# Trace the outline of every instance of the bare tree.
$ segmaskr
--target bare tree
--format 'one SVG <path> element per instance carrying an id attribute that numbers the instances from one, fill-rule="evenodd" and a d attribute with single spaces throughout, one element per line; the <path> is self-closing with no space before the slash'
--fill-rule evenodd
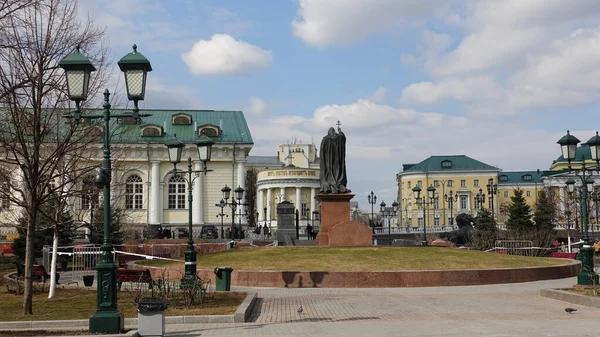
<path id="1" fill-rule="evenodd" d="M 64 56 L 74 51 L 75 46 L 79 46 L 99 70 L 90 83 L 90 92 L 94 92 L 105 83 L 108 74 L 102 70 L 106 67 L 108 51 L 103 40 L 103 31 L 95 26 L 91 17 L 84 20 L 78 18 L 77 1 L 69 0 L 0 0 L 0 104 L 3 108 L 0 114 L 0 148 L 5 152 L 0 158 L 0 165 L 5 169 L 0 172 L 0 178 L 8 187 L 1 190 L 2 198 L 9 201 L 27 219 L 26 230 L 25 279 L 23 307 L 23 314 L 32 314 L 32 287 L 33 241 L 36 229 L 37 219 L 41 217 L 54 218 L 51 214 L 41 214 L 41 205 L 55 198 L 65 197 L 63 191 L 69 192 L 79 177 L 91 171 L 89 146 L 98 139 L 73 123 L 64 122 L 63 114 L 69 106 L 65 93 L 65 76 L 57 65 Z"/>

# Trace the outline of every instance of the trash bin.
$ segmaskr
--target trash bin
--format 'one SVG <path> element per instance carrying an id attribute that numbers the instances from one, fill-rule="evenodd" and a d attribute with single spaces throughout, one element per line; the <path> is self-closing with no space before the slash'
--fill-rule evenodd
<path id="1" fill-rule="evenodd" d="M 141 299 L 138 305 L 138 334 L 143 337 L 150 336 L 164 336 L 165 332 L 165 317 L 164 312 L 167 306 L 165 300 L 160 297 L 149 297 Z"/>
<path id="2" fill-rule="evenodd" d="M 230 291 L 231 285 L 231 274 L 233 270 L 233 268 L 229 267 L 217 267 L 213 270 L 216 276 L 216 290 L 219 291 Z"/>

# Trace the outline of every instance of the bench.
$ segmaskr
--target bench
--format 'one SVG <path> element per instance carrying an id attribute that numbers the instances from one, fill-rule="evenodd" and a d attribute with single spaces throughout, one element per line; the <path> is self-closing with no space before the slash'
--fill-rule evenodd
<path id="1" fill-rule="evenodd" d="M 34 281 L 43 282 L 45 283 L 50 277 L 50 276 L 46 271 L 43 265 L 34 264 L 32 267 L 33 267 L 32 274 L 32 278 Z M 17 268 L 17 276 L 24 276 L 24 265 L 21 264 L 17 262 L 15 262 L 15 264 Z M 57 285 L 60 278 L 60 275 L 57 271 L 56 275 L 56 279 Z"/>
<path id="2" fill-rule="evenodd" d="M 14 254 L 15 252 L 16 251 L 12 248 L 5 248 L 4 250 L 3 248 L 2 255 L 9 254 Z"/>
<path id="3" fill-rule="evenodd" d="M 148 283 L 149 289 L 152 289 L 153 281 L 149 269 L 136 269 L 116 268 L 116 275 L 118 287 L 119 291 L 123 282 L 140 283 Z"/>
<path id="4" fill-rule="evenodd" d="M 141 257 L 136 255 L 120 254 L 118 257 L 118 266 L 121 267 L 126 267 L 127 263 L 133 261 L 141 260 L 143 258 Z"/>

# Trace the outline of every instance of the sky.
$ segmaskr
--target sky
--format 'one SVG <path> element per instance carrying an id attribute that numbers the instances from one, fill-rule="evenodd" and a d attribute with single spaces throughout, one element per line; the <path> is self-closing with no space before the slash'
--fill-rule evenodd
<path id="1" fill-rule="evenodd" d="M 276 155 L 278 145 L 294 141 L 318 144 L 338 119 L 347 138 L 347 165 L 348 185 L 362 209 L 368 209 L 367 194 L 372 191 L 389 205 L 397 196 L 396 174 L 402 170 L 402 164 L 417 163 L 433 155 L 466 155 L 507 171 L 547 169 L 561 153 L 556 141 L 569 130 L 583 142 L 592 137 L 597 129 L 600 86 L 600 0 L 174 0 L 79 0 L 81 17 L 90 15 L 99 26 L 106 29 L 106 38 L 115 62 L 130 51 L 133 43 L 151 61 L 153 70 L 148 76 L 146 99 L 141 106 L 152 109 L 192 109 L 243 110 L 255 143 L 250 155 Z M 122 76 L 115 65 L 114 77 Z"/>

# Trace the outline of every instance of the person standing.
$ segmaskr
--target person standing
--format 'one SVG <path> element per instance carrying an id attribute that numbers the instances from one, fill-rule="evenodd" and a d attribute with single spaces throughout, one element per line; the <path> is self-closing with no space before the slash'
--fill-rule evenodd
<path id="1" fill-rule="evenodd" d="M 308 223 L 306 227 L 307 239 L 310 240 L 312 239 L 312 226 L 309 224 Z"/>

